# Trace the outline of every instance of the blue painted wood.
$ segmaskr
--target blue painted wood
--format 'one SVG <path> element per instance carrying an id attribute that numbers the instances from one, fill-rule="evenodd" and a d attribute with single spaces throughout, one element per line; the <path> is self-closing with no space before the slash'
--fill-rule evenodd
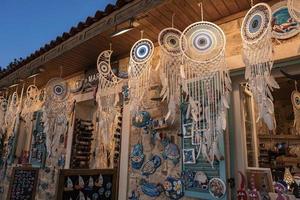
<path id="1" fill-rule="evenodd" d="M 212 168 L 211 164 L 204 160 L 200 154 L 200 156 L 197 160 L 196 164 L 183 164 L 183 161 L 182 164 L 182 168 L 183 172 L 186 171 L 203 171 L 207 176 L 209 180 L 213 178 L 219 178 L 223 180 L 227 186 L 226 182 L 227 178 L 226 173 L 226 161 L 225 163 L 226 158 L 225 153 L 224 138 L 224 134 L 223 134 L 220 139 L 219 145 L 219 149 L 222 154 L 223 156 L 224 154 L 224 160 L 220 161 L 215 161 L 214 164 L 214 168 Z M 200 188 L 185 188 L 185 196 L 196 198 L 200 198 L 202 199 L 209 200 L 214 199 L 211 195 L 208 190 L 204 190 Z M 182 141 L 182 149 L 194 148 L 196 147 L 191 144 L 191 138 L 183 138 Z M 181 131 L 183 134 L 183 125 L 187 123 L 188 121 L 185 117 L 184 113 L 181 113 Z M 227 196 L 225 194 L 222 200 L 227 200 Z"/>

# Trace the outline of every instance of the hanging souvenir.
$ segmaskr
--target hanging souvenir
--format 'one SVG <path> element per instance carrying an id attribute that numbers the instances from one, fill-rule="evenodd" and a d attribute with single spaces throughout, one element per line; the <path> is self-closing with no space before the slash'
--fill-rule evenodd
<path id="1" fill-rule="evenodd" d="M 193 149 L 183 149 L 183 163 L 186 164 L 196 164 L 195 151 L 195 149 L 191 148 Z"/>
<path id="2" fill-rule="evenodd" d="M 231 89 L 231 81 L 227 69 L 225 59 L 225 47 L 226 39 L 223 31 L 216 25 L 212 23 L 204 21 L 200 21 L 191 25 L 184 30 L 180 39 L 180 47 L 183 54 L 183 65 L 181 66 L 182 86 L 183 91 L 187 94 L 188 103 L 189 103 L 187 110 L 187 118 L 192 118 L 192 144 L 198 145 L 204 158 L 212 164 L 215 158 L 215 155 L 219 153 L 217 142 L 218 135 L 222 133 L 226 128 L 226 111 L 229 106 L 229 92 Z"/>
<path id="3" fill-rule="evenodd" d="M 51 78 L 46 85 L 45 90 L 42 95 L 44 96 L 45 100 L 43 111 L 43 120 L 45 129 L 44 130 L 46 134 L 46 144 L 48 156 L 47 162 L 52 164 L 57 163 L 58 156 L 62 155 L 58 151 L 59 147 L 64 145 L 60 143 L 59 144 L 60 136 L 66 134 L 68 127 L 68 102 L 67 102 L 69 94 L 69 88 L 67 83 L 64 79 L 60 78 Z M 57 152 L 53 157 L 53 151 Z"/>
<path id="4" fill-rule="evenodd" d="M 182 60 L 182 53 L 180 49 L 180 44 L 179 46 L 180 41 L 181 31 L 173 27 L 171 28 L 166 28 L 161 31 L 158 37 L 158 41 L 160 46 L 160 59 L 158 67 L 160 66 L 160 77 L 163 87 L 160 95 L 162 98 L 167 100 L 168 104 L 168 112 L 166 116 L 166 120 L 170 118 L 173 123 L 176 116 L 176 109 L 179 105 L 180 101 L 180 87 L 181 82 L 180 71 L 180 67 Z M 173 17 L 172 20 L 173 22 Z"/>
<path id="5" fill-rule="evenodd" d="M 237 200 L 247 200 L 247 193 L 245 189 L 245 182 L 246 180 L 244 174 L 241 172 L 239 172 L 241 179 L 240 186 L 237 192 Z"/>
<path id="6" fill-rule="evenodd" d="M 285 193 L 286 193 L 287 189 L 284 185 L 278 182 L 274 185 L 275 193 L 276 191 L 277 195 L 276 200 L 287 200 Z"/>
<path id="7" fill-rule="evenodd" d="M 299 26 L 300 24 L 292 17 L 291 16 L 288 10 L 287 3 L 286 1 L 281 1 L 271 6 L 272 12 L 272 36 L 278 39 L 288 39 L 298 34 L 299 32 Z"/>
<path id="8" fill-rule="evenodd" d="M 177 179 L 173 177 L 167 177 L 163 184 L 163 188 L 166 196 L 173 200 L 177 200 L 183 197 L 184 195 L 184 185 L 182 180 L 181 179 Z"/>
<path id="9" fill-rule="evenodd" d="M 212 196 L 217 199 L 220 199 L 225 195 L 226 191 L 226 186 L 222 179 L 216 178 L 212 178 L 209 182 L 209 191 Z"/>
<path id="10" fill-rule="evenodd" d="M 204 190 L 207 190 L 208 188 L 208 180 L 207 176 L 204 172 L 200 171 L 197 171 L 195 174 L 194 179 L 195 185 L 200 188 Z"/>
<path id="11" fill-rule="evenodd" d="M 68 176 L 67 181 L 67 186 L 65 187 L 65 191 L 73 191 L 73 182 L 72 181 Z"/>
<path id="12" fill-rule="evenodd" d="M 287 3 L 288 9 L 291 16 L 292 17 L 297 21 L 300 22 L 300 4 L 298 0 L 288 0 Z"/>
<path id="13" fill-rule="evenodd" d="M 149 112 L 145 111 L 140 111 L 136 113 L 135 113 L 132 119 L 132 123 L 134 127 L 140 128 L 144 128 L 149 125 L 150 125 L 151 120 L 151 116 L 150 116 Z"/>
<path id="14" fill-rule="evenodd" d="M 159 156 L 155 155 L 152 158 L 144 164 L 141 170 L 143 176 L 148 176 L 154 173 L 155 173 L 156 170 L 159 166 L 160 168 L 161 162 L 161 158 Z"/>
<path id="15" fill-rule="evenodd" d="M 162 186 L 160 184 L 150 183 L 143 179 L 142 179 L 140 184 L 142 192 L 146 195 L 152 197 L 156 197 L 160 196 L 160 195 L 163 190 Z"/>
<path id="16" fill-rule="evenodd" d="M 96 147 L 96 157 L 100 157 L 99 161 L 96 165 L 95 168 L 99 167 L 104 168 L 109 168 L 113 167 L 113 157 L 115 149 L 114 131 L 117 125 L 117 118 L 120 114 L 120 109 L 118 109 L 117 105 L 120 101 L 119 94 L 122 90 L 122 83 L 123 79 L 116 76 L 112 69 L 111 62 L 111 56 L 113 52 L 112 50 L 107 50 L 100 53 L 97 60 L 97 67 L 99 75 L 99 81 L 97 93 L 97 100 L 99 108 L 99 127 L 101 127 L 99 130 L 98 137 L 95 139 L 100 143 L 99 147 Z M 110 166 L 106 166 L 108 162 Z"/>
<path id="17" fill-rule="evenodd" d="M 95 186 L 98 187 L 102 187 L 103 186 L 103 182 L 104 180 L 102 174 L 100 174 L 96 182 L 95 181 Z"/>
<path id="18" fill-rule="evenodd" d="M 134 146 L 130 155 L 131 162 L 131 166 L 132 168 L 137 170 L 141 168 L 143 164 L 145 156 L 143 152 L 143 148 L 142 144 L 139 143 L 135 145 Z"/>
<path id="19" fill-rule="evenodd" d="M 172 161 L 174 165 L 177 165 L 178 161 L 179 163 L 180 157 L 180 151 L 177 145 L 169 141 L 171 140 L 167 139 L 163 139 L 162 142 L 163 148 L 164 146 L 164 150 L 162 154 L 162 155 L 164 159 L 168 159 Z"/>
<path id="20" fill-rule="evenodd" d="M 130 59 L 128 71 L 129 79 L 130 98 L 131 104 L 131 110 L 133 113 L 138 110 L 141 105 L 142 107 L 142 100 L 144 96 L 147 92 L 149 88 L 150 84 L 150 78 L 151 60 L 153 55 L 154 49 L 154 44 L 148 39 L 141 39 L 135 43 L 132 48 L 130 52 Z"/>
<path id="21" fill-rule="evenodd" d="M 297 88 L 297 84 L 295 81 L 295 90 L 292 92 L 291 99 L 293 107 L 294 115 L 294 124 L 293 124 L 294 126 L 296 135 L 300 135 L 300 93 Z"/>
<path id="22" fill-rule="evenodd" d="M 272 16 L 271 8 L 266 3 L 259 3 L 251 8 L 246 15 L 243 21 L 241 29 L 241 35 L 243 43 L 243 59 L 246 66 L 245 73 L 245 78 L 248 82 L 251 91 L 256 102 L 258 114 L 258 119 L 263 119 L 270 131 L 276 129 L 276 124 L 274 116 L 274 111 L 273 98 L 271 91 L 275 88 L 279 88 L 279 86 L 275 80 L 271 75 L 271 71 L 273 66 L 273 59 L 272 30 L 271 24 Z"/>

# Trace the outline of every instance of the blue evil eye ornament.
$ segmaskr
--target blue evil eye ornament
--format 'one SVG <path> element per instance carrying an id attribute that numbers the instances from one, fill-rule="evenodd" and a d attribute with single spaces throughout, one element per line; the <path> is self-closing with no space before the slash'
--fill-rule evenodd
<path id="1" fill-rule="evenodd" d="M 149 113 L 150 112 L 145 111 L 142 111 L 138 112 L 133 116 L 132 121 L 133 126 L 137 127 L 138 128 L 143 128 L 149 125 L 150 125 L 151 117 Z"/>
<path id="2" fill-rule="evenodd" d="M 254 6 L 250 9 L 246 15 L 242 24 L 241 33 L 243 41 L 249 44 L 252 44 L 257 42 L 261 40 L 270 30 L 272 17 L 272 13 L 271 9 L 267 4 L 263 3 L 259 3 Z"/>
<path id="3" fill-rule="evenodd" d="M 138 64 L 141 64 L 146 62 L 152 57 L 154 50 L 154 45 L 151 40 L 146 39 L 142 39 L 138 41 L 133 45 L 133 46 L 131 50 L 131 55 L 132 61 Z"/>
<path id="4" fill-rule="evenodd" d="M 182 198 L 184 195 L 184 185 L 182 180 L 181 179 L 177 179 L 172 177 L 166 177 L 168 178 L 164 181 L 163 186 L 165 193 L 165 195 L 171 199 L 176 200 Z"/>
<path id="5" fill-rule="evenodd" d="M 177 145 L 173 143 L 170 142 L 169 139 L 163 139 L 162 142 L 163 147 L 164 145 L 164 150 L 162 154 L 163 158 L 166 159 L 172 160 L 173 164 L 176 166 L 180 159 L 180 151 Z"/>
<path id="6" fill-rule="evenodd" d="M 140 184 L 142 192 L 146 195 L 152 197 L 156 197 L 160 196 L 161 192 L 163 192 L 163 189 L 161 185 L 160 184 L 150 183 L 143 179 L 142 179 Z"/>
<path id="7" fill-rule="evenodd" d="M 155 155 L 152 158 L 144 164 L 141 170 L 142 171 L 142 175 L 147 176 L 151 175 L 151 174 L 155 173 L 156 169 L 159 167 L 160 167 L 161 163 L 161 158 L 159 156 Z"/>
<path id="8" fill-rule="evenodd" d="M 131 153 L 130 157 L 131 161 L 131 164 L 132 168 L 137 170 L 141 168 L 143 164 L 145 156 L 143 152 L 143 148 L 142 144 L 139 143 L 135 145 L 134 146 Z"/>

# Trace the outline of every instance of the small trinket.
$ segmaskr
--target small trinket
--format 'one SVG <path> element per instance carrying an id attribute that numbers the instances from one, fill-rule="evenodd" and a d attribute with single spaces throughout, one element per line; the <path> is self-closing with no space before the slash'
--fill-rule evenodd
<path id="1" fill-rule="evenodd" d="M 172 177 L 167 177 L 167 178 L 164 182 L 163 186 L 165 193 L 165 195 L 171 199 L 176 200 L 182 198 L 184 196 L 183 183 L 181 179 L 177 179 Z"/>
<path id="2" fill-rule="evenodd" d="M 224 182 L 219 178 L 212 178 L 209 182 L 209 191 L 212 196 L 217 199 L 220 199 L 225 195 L 226 191 L 226 186 Z"/>
<path id="3" fill-rule="evenodd" d="M 132 168 L 137 170 L 141 168 L 144 161 L 145 154 L 144 156 L 143 152 L 143 148 L 142 144 L 139 144 L 139 143 L 135 145 L 134 146 L 130 156 L 131 160 L 131 164 Z"/>
<path id="4" fill-rule="evenodd" d="M 141 170 L 142 171 L 142 175 L 147 176 L 151 175 L 151 174 L 155 173 L 156 169 L 159 167 L 160 167 L 161 163 L 161 158 L 159 156 L 155 155 L 152 158 L 144 164 Z"/>

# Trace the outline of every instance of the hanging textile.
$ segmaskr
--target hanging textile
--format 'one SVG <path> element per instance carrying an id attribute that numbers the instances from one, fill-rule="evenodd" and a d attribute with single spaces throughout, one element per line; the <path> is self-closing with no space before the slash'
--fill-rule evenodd
<path id="1" fill-rule="evenodd" d="M 142 39 L 138 41 L 133 45 L 133 46 L 130 53 L 130 60 L 128 72 L 129 78 L 130 99 L 131 109 L 132 112 L 136 112 L 142 104 L 142 100 L 144 96 L 147 92 L 149 88 L 150 84 L 149 82 L 150 76 L 151 63 L 151 59 L 153 55 L 154 50 L 154 46 L 152 42 L 148 39 Z"/>
<path id="2" fill-rule="evenodd" d="M 180 86 L 181 82 L 180 71 L 180 67 L 182 60 L 182 55 L 179 44 L 181 33 L 182 32 L 174 28 L 166 28 L 161 31 L 158 37 L 158 41 L 160 46 L 160 59 L 159 63 L 160 69 L 160 77 L 162 84 L 162 90 L 160 94 L 162 98 L 167 100 L 168 104 L 168 112 L 166 116 L 166 120 L 170 118 L 173 123 L 176 116 L 176 108 L 179 107 L 180 101 Z"/>
<path id="3" fill-rule="evenodd" d="M 225 61 L 225 47 L 226 39 L 222 30 L 216 25 L 212 23 L 204 21 L 200 21 L 191 25 L 184 30 L 180 39 L 180 47 L 183 53 L 183 65 L 181 66 L 182 86 L 183 91 L 187 94 L 188 107 L 187 118 L 192 118 L 192 144 L 198 146 L 198 157 L 201 153 L 203 157 L 213 165 L 215 157 L 219 160 L 221 157 L 218 147 L 218 135 L 221 134 L 226 127 L 226 111 L 229 106 L 228 100 L 229 98 L 229 92 L 231 89 L 231 83 Z"/>
<path id="4" fill-rule="evenodd" d="M 97 67 L 99 74 L 99 80 L 97 96 L 97 100 L 99 108 L 99 125 L 96 140 L 95 158 L 99 158 L 101 159 L 96 159 L 94 168 L 110 168 L 114 167 L 113 164 L 115 145 L 114 134 L 118 123 L 118 119 L 121 115 L 120 107 L 117 106 L 120 100 L 119 98 L 119 94 L 122 90 L 122 83 L 123 79 L 116 76 L 112 70 L 111 65 L 111 56 L 114 51 L 108 50 L 101 52 L 98 57 L 97 62 Z"/>
<path id="5" fill-rule="evenodd" d="M 276 124 L 274 116 L 274 111 L 273 98 L 271 92 L 275 88 L 279 88 L 279 86 L 271 75 L 271 70 L 273 66 L 273 60 L 272 31 L 271 23 L 272 17 L 271 7 L 264 3 L 259 3 L 250 9 L 244 18 L 241 29 L 241 33 L 243 44 L 243 59 L 246 66 L 245 73 L 245 79 L 248 81 L 250 89 L 256 102 L 258 114 L 258 120 L 262 118 L 270 130 L 274 130 L 276 128 Z"/>

